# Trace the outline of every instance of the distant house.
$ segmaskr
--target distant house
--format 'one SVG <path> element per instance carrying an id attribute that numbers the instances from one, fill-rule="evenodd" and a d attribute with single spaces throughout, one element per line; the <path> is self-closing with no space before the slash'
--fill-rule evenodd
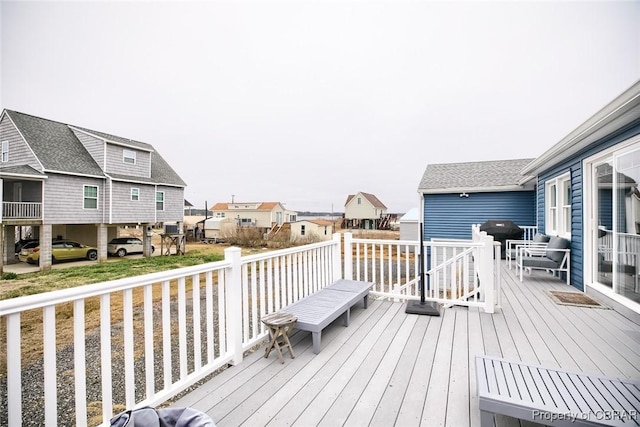
<path id="1" fill-rule="evenodd" d="M 538 230 L 551 235 L 558 235 L 571 239 L 570 285 L 599 297 L 607 297 L 607 304 L 618 305 L 620 309 L 629 309 L 637 315 L 640 310 L 640 82 L 638 81 L 523 169 L 522 174 L 536 176 L 538 202 L 536 208 Z"/>
<path id="2" fill-rule="evenodd" d="M 233 218 L 237 227 L 253 227 L 258 229 L 264 233 L 271 233 L 275 231 L 284 224 L 296 221 L 297 217 L 297 212 L 285 209 L 281 202 L 236 202 L 228 203 L 223 202 L 214 204 L 210 209 L 213 218 Z"/>
<path id="3" fill-rule="evenodd" d="M 353 229 L 384 229 L 389 227 L 389 218 L 387 214 L 387 208 L 375 195 L 362 192 L 353 195 L 349 195 L 345 203 L 344 228 Z"/>
<path id="4" fill-rule="evenodd" d="M 299 239 L 312 238 L 318 240 L 329 240 L 332 238 L 333 230 L 333 222 L 325 219 L 312 219 L 308 220 L 303 220 L 294 222 L 290 224 L 290 231 L 292 240 Z"/>
<path id="5" fill-rule="evenodd" d="M 435 164 L 427 166 L 418 188 L 422 203 L 422 216 L 425 240 L 436 238 L 470 238 L 472 224 L 481 224 L 490 219 L 509 219 L 522 226 L 536 225 L 535 210 L 535 180 L 529 177 L 523 177 L 521 171 L 534 159 L 519 159 L 463 163 Z"/>
<path id="6" fill-rule="evenodd" d="M 98 247 L 98 259 L 103 260 L 107 258 L 107 242 L 116 235 L 119 227 L 149 228 L 155 224 L 165 224 L 180 227 L 184 213 L 184 182 L 152 145 L 98 131 L 46 119 L 10 110 L 4 110 L 0 116 L 0 139 L 2 150 L 0 157 L 0 179 L 2 183 L 2 222 L 4 230 L 1 259 L 5 262 L 14 256 L 14 241 L 22 237 L 22 229 L 31 229 L 31 237 L 40 239 L 40 267 L 47 270 L 51 265 L 51 243 L 53 237 L 60 236 Z M 150 250 L 147 240 L 151 233 L 141 233 Z"/>

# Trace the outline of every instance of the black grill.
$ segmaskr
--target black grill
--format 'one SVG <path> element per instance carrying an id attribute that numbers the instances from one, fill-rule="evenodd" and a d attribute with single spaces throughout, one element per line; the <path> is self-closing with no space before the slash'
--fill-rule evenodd
<path id="1" fill-rule="evenodd" d="M 501 249 L 501 259 L 506 259 L 506 240 L 517 240 L 522 239 L 523 231 L 516 223 L 511 220 L 505 219 L 491 219 L 488 220 L 480 226 L 480 231 L 484 231 L 488 234 L 494 236 L 494 241 L 498 241 L 502 244 Z"/>

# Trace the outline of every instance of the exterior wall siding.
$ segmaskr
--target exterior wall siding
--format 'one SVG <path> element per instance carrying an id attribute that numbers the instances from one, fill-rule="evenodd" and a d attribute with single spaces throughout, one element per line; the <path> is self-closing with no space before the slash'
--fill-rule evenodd
<path id="1" fill-rule="evenodd" d="M 94 178 L 69 176 L 65 175 L 48 173 L 48 178 L 45 182 L 43 213 L 43 222 L 46 224 L 77 224 L 102 223 L 106 221 L 105 208 L 107 205 L 107 196 L 105 189 L 105 180 Z M 84 191 L 84 185 L 93 185 L 98 187 L 98 209 L 83 209 Z"/>
<path id="2" fill-rule="evenodd" d="M 77 131 L 73 129 L 71 130 L 85 148 L 94 159 L 99 166 L 104 169 L 105 165 L 105 159 L 104 150 L 105 142 L 102 140 L 86 134 L 86 133 Z"/>
<path id="3" fill-rule="evenodd" d="M 111 144 L 107 144 L 106 172 L 139 177 L 150 178 L 150 171 L 151 153 L 145 151 L 137 150 L 133 148 Z M 124 163 L 123 158 L 123 153 L 125 149 L 136 153 L 136 165 Z"/>
<path id="4" fill-rule="evenodd" d="M 2 120 L 0 123 L 0 141 L 9 141 L 9 151 L 8 162 L 0 163 L 0 166 L 4 167 L 28 165 L 42 173 L 42 168 L 38 161 L 24 141 L 22 137 L 7 115 L 4 115 Z"/>
<path id="5" fill-rule="evenodd" d="M 452 194 L 428 194 L 424 196 L 424 240 L 435 238 L 446 238 L 467 239 L 471 238 L 471 225 L 476 224 L 481 224 L 490 219 L 509 219 L 521 226 L 535 225 L 535 193 L 531 191 L 516 191 L 512 192 L 501 192 L 471 193 L 468 198 L 460 197 L 458 193 Z"/>
<path id="6" fill-rule="evenodd" d="M 154 223 L 156 218 L 155 211 L 155 199 L 156 189 L 155 185 L 145 185 L 134 183 L 130 183 L 113 181 L 111 194 L 112 200 L 112 212 L 111 223 Z M 139 191 L 139 200 L 131 200 L 131 189 L 136 187 Z M 165 191 L 165 198 L 167 197 Z"/>
<path id="7" fill-rule="evenodd" d="M 572 208 L 571 241 L 571 285 L 584 291 L 584 207 L 583 203 L 584 191 L 583 160 L 620 143 L 640 133 L 640 120 L 630 125 L 616 133 L 600 140 L 581 152 L 559 164 L 549 165 L 549 169 L 539 174 L 538 179 L 538 207 L 539 229 L 545 230 L 545 199 L 544 190 L 546 181 L 571 170 Z"/>
<path id="8" fill-rule="evenodd" d="M 157 191 L 161 191 L 165 193 L 164 211 L 156 211 L 156 222 L 182 222 L 184 219 L 184 189 L 179 187 L 157 186 Z M 154 210 L 155 208 L 155 190 L 154 192 Z"/>

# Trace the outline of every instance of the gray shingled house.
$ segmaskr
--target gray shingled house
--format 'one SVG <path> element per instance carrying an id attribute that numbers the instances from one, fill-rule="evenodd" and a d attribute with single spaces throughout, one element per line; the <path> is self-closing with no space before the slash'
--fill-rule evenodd
<path id="1" fill-rule="evenodd" d="M 373 194 L 363 192 L 359 192 L 348 196 L 345 205 L 345 211 L 343 225 L 344 228 L 355 229 L 386 229 L 389 225 L 389 216 L 387 213 L 387 207 Z"/>
<path id="2" fill-rule="evenodd" d="M 521 171 L 534 159 L 519 159 L 515 160 L 486 161 L 463 163 L 439 164 L 427 165 L 418 189 L 421 199 L 421 209 L 425 241 L 434 238 L 471 238 L 471 224 L 481 224 L 490 219 L 510 219 L 519 225 L 530 226 L 536 224 L 535 179 L 522 176 Z"/>
<path id="3" fill-rule="evenodd" d="M 14 256 L 14 244 L 23 226 L 32 226 L 34 238 L 39 238 L 41 250 L 40 269 L 48 269 L 51 265 L 51 239 L 59 236 L 97 247 L 99 261 L 107 258 L 107 242 L 116 235 L 119 226 L 147 227 L 158 223 L 179 225 L 183 220 L 185 183 L 155 149 L 149 144 L 5 109 L 0 116 L 0 174 L 3 208 L 1 213 L 4 232 L 2 239 L 2 263 Z M 142 233 L 146 242 L 148 233 Z"/>

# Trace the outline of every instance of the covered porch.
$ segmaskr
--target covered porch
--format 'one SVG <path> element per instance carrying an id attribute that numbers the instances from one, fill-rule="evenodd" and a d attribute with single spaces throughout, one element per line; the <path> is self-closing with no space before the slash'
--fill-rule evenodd
<path id="1" fill-rule="evenodd" d="M 282 365 L 274 354 L 264 359 L 264 345 L 251 353 L 237 366 L 230 367 L 172 402 L 172 406 L 190 406 L 208 413 L 218 426 L 309 425 L 434 426 L 480 426 L 474 360 L 479 353 L 543 365 L 626 378 L 640 378 L 640 325 L 607 306 L 593 307 L 564 305 L 555 302 L 549 291 L 578 292 L 559 279 L 541 272 L 525 277 L 523 282 L 501 261 L 501 304 L 492 315 L 474 307 L 445 308 L 440 317 L 409 315 L 404 313 L 405 303 L 374 299 L 366 311 L 359 304 L 352 314 L 351 324 L 346 329 L 338 319 L 323 335 L 323 349 L 317 356 L 312 353 L 310 333 L 300 332 L 293 334 L 295 360 L 286 355 Z M 519 426 L 518 420 L 497 415 L 496 426 Z"/>

